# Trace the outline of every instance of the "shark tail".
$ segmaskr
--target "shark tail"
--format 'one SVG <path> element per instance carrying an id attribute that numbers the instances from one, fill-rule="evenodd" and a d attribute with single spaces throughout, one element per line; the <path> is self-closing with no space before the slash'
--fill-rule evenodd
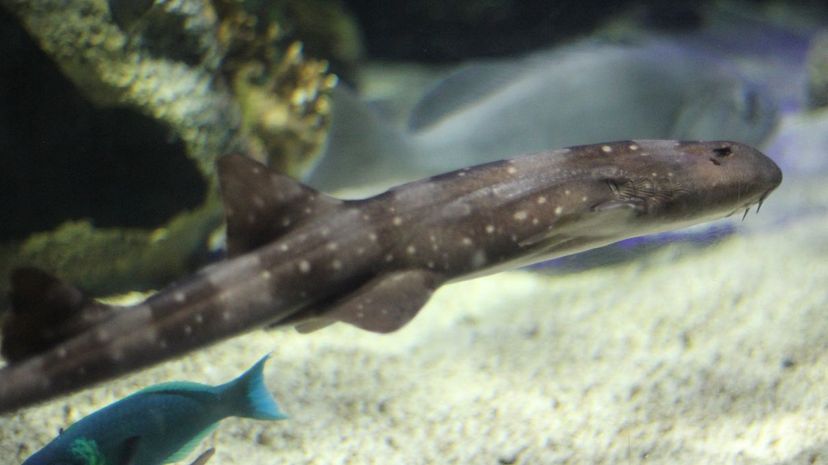
<path id="1" fill-rule="evenodd" d="M 263 368 L 270 355 L 266 355 L 239 377 L 225 384 L 218 387 L 223 404 L 230 410 L 230 415 L 235 416 L 263 420 L 279 420 L 289 418 L 280 409 L 264 382 Z"/>
<path id="2" fill-rule="evenodd" d="M 99 323 L 109 318 L 113 313 L 114 306 L 99 303 L 79 289 L 40 269 L 32 267 L 22 267 L 14 270 L 11 277 L 11 310 L 4 316 L 2 324 L 2 342 L 0 352 L 9 363 L 15 363 L 45 351 Z"/>

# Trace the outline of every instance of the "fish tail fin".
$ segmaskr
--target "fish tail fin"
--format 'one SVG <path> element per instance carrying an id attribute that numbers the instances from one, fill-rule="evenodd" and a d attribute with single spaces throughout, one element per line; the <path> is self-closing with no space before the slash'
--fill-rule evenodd
<path id="1" fill-rule="evenodd" d="M 2 324 L 2 341 L 0 352 L 11 364 L 20 361 L 52 348 L 70 338 L 110 317 L 115 307 L 97 302 L 82 291 L 43 270 L 33 267 L 22 267 L 14 270 L 11 276 L 11 310 L 4 316 Z"/>
<path id="2" fill-rule="evenodd" d="M 230 414 L 234 416 L 264 420 L 277 420 L 286 419 L 287 415 L 282 412 L 264 382 L 263 368 L 270 355 L 266 355 L 239 377 L 219 387 L 223 402 L 230 410 Z"/>

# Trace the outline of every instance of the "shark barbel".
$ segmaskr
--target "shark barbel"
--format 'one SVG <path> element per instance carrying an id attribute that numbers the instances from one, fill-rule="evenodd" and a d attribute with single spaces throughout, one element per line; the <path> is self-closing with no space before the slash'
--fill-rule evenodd
<path id="1" fill-rule="evenodd" d="M 346 201 L 327 196 L 239 155 L 224 156 L 217 163 L 227 223 L 228 259 L 208 267 L 131 307 L 114 307 L 99 303 L 42 270 L 22 268 L 13 275 L 12 309 L 4 327 L 2 350 L 9 364 L 0 371 L 0 413 L 16 409 L 110 379 L 259 327 L 292 324 L 305 333 L 338 321 L 381 334 L 397 330 L 410 321 L 440 285 L 598 247 L 630 237 L 674 229 L 724 217 L 759 204 L 781 183 L 782 173 L 770 159 L 753 148 L 734 142 L 683 142 L 660 140 L 637 140 L 573 147 L 475 166 L 403 185 L 371 198 Z"/>

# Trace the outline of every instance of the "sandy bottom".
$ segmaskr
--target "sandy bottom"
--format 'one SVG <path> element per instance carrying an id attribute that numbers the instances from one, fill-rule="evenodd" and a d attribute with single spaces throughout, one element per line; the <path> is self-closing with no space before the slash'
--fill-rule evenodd
<path id="1" fill-rule="evenodd" d="M 792 464 L 828 463 L 828 214 L 786 219 L 787 205 L 806 194 L 813 205 L 828 205 L 826 189 L 817 181 L 787 183 L 767 204 L 768 211 L 747 220 L 768 223 L 705 248 L 675 245 L 636 261 L 575 274 L 551 276 L 527 272 L 506 273 L 444 287 L 410 325 L 395 334 L 380 336 L 338 325 L 307 336 L 290 330 L 258 331 L 126 379 L 0 420 L 0 456 L 3 464 L 19 462 L 54 436 L 60 427 L 142 386 L 176 378 L 216 384 L 235 377 L 265 353 L 273 353 L 266 370 L 268 385 L 291 419 L 279 422 L 227 419 L 198 450 L 213 445 L 218 451 L 210 463 L 223 465 L 376 464 L 593 464 L 688 463 Z"/>

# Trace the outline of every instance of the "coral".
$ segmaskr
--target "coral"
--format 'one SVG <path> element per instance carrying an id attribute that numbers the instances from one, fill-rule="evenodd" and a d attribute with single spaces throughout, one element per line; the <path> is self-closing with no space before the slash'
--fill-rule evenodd
<path id="1" fill-rule="evenodd" d="M 243 152 L 265 160 L 298 177 L 309 170 L 325 136 L 329 103 L 324 95 L 337 80 L 328 74 L 326 61 L 302 58 L 301 45 L 285 38 L 276 16 L 257 17 L 249 6 L 256 2 L 236 0 L 169 0 L 165 1 L 41 0 L 0 0 L 0 22 L 20 26 L 51 62 L 24 74 L 28 81 L 2 87 L 33 89 L 20 94 L 37 99 L 16 104 L 23 112 L 10 117 L 9 110 L 0 110 L 0 119 L 15 126 L 0 127 L 0 147 L 8 148 L 0 162 L 23 175 L 11 196 L 0 201 L 14 203 L 13 229 L 0 227 L 0 293 L 5 289 L 7 272 L 15 265 L 30 264 L 45 267 L 94 292 L 115 292 L 160 286 L 196 263 L 203 253 L 207 236 L 219 225 L 221 213 L 215 194 L 214 161 L 227 152 Z M 40 97 L 42 85 L 66 78 L 71 84 L 49 85 L 56 90 L 48 100 Z M 55 205 L 48 210 L 26 209 L 33 197 Z M 25 54 L 16 61 L 22 67 L 32 61 Z M 0 73 L 0 80 L 12 79 L 11 72 Z M 4 45 L 15 47 L 19 36 Z"/>
<path id="2" fill-rule="evenodd" d="M 301 46 L 297 42 L 290 46 L 280 62 L 268 68 L 259 63 L 251 63 L 238 69 L 233 78 L 233 88 L 242 108 L 242 133 L 247 135 L 251 144 L 250 151 L 260 159 L 267 159 L 270 165 L 284 172 L 307 173 L 316 161 L 315 155 L 323 143 L 330 114 L 330 104 L 326 94 L 336 83 L 335 76 L 326 74 L 325 62 L 303 62 L 301 58 Z"/>

